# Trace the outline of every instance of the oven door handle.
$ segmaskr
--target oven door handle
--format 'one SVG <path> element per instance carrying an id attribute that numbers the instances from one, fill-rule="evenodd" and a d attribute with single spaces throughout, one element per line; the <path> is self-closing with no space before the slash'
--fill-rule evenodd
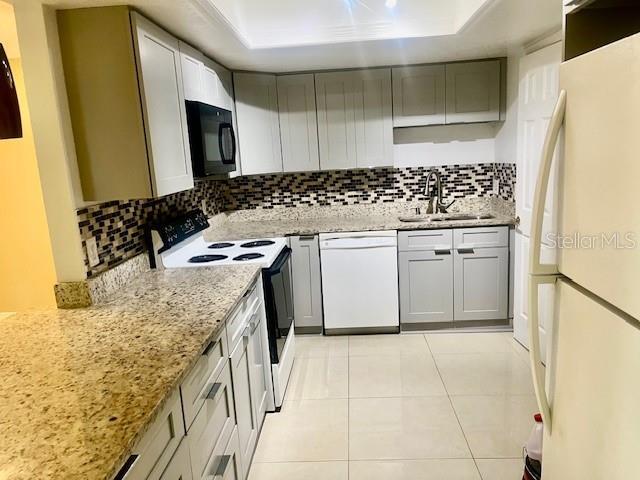
<path id="1" fill-rule="evenodd" d="M 265 273 L 270 277 L 279 274 L 284 266 L 288 261 L 290 257 L 292 250 L 286 245 L 282 251 L 276 259 L 271 267 L 265 269 Z"/>

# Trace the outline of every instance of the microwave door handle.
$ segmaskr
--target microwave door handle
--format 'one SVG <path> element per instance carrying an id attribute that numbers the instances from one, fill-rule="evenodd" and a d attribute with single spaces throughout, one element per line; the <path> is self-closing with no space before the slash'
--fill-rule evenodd
<path id="1" fill-rule="evenodd" d="M 221 160 L 223 164 L 235 164 L 236 147 L 236 141 L 234 132 L 233 127 L 230 123 L 225 122 L 219 124 L 218 141 L 219 148 Z M 231 143 L 232 149 L 231 154 L 229 158 L 225 157 L 224 142 L 224 134 L 225 130 L 228 131 L 231 139 Z"/>

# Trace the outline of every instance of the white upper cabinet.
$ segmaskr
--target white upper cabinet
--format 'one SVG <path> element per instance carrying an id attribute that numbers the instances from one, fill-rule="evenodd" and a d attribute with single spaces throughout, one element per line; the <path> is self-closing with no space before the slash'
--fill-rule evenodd
<path id="1" fill-rule="evenodd" d="M 313 171 L 320 169 L 316 107 L 314 74 L 300 74 L 298 75 L 285 75 L 277 77 L 277 85 L 283 168 L 284 172 Z"/>
<path id="2" fill-rule="evenodd" d="M 64 10 L 57 13 L 58 29 L 68 102 L 84 201 L 102 201 L 157 197 L 192 188 L 194 184 L 186 118 L 184 90 L 178 40 L 148 20 L 124 6 Z"/>
<path id="3" fill-rule="evenodd" d="M 239 144 L 242 174 L 247 175 L 274 173 L 283 171 L 278 110 L 276 75 L 244 73 L 233 73 L 235 89 Z"/>
<path id="4" fill-rule="evenodd" d="M 501 120 L 501 60 L 491 60 L 487 61 L 480 61 L 446 64 L 446 123 L 465 123 L 497 121 Z"/>
<path id="5" fill-rule="evenodd" d="M 427 65 L 423 66 L 397 67 L 392 69 L 393 93 L 393 127 L 419 126 L 445 123 L 445 65 Z"/>
<path id="6" fill-rule="evenodd" d="M 316 92 L 318 116 L 318 132 L 320 151 L 320 167 L 324 170 L 386 166 L 393 164 L 392 147 L 393 143 L 391 93 L 391 75 L 390 68 L 352 71 L 321 73 L 316 75 Z"/>
<path id="7" fill-rule="evenodd" d="M 162 196 L 194 187 L 186 117 L 178 40 L 137 13 L 132 13 L 131 17 L 135 30 L 139 61 L 138 65 L 140 88 L 143 100 L 143 112 L 147 127 L 146 133 L 154 194 Z"/>
<path id="8" fill-rule="evenodd" d="M 229 110 L 233 110 L 233 89 L 231 73 L 226 69 L 184 42 L 180 42 L 180 53 L 185 99 L 204 103 Z"/>

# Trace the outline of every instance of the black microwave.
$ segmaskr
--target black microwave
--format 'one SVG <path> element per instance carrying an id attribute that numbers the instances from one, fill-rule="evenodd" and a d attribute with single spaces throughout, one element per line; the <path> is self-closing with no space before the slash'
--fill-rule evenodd
<path id="1" fill-rule="evenodd" d="M 186 100 L 186 109 L 188 129 L 194 177 L 205 177 L 211 175 L 228 173 L 236 170 L 235 158 L 236 154 L 236 139 L 233 127 L 232 111 L 195 101 Z"/>

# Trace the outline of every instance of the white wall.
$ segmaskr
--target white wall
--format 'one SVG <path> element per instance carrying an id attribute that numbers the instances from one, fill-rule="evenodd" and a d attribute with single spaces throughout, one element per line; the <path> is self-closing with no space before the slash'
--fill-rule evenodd
<path id="1" fill-rule="evenodd" d="M 495 162 L 495 126 L 491 124 L 469 124 L 467 125 L 453 125 L 418 127 L 398 128 L 394 129 L 394 167 L 424 167 L 444 165 L 490 163 Z"/>
<path id="2" fill-rule="evenodd" d="M 524 55 L 524 51 L 519 50 L 508 56 L 507 65 L 506 120 L 502 124 L 498 125 L 495 140 L 495 159 L 496 163 L 516 163 L 517 155 L 518 115 L 519 68 L 520 59 Z"/>

